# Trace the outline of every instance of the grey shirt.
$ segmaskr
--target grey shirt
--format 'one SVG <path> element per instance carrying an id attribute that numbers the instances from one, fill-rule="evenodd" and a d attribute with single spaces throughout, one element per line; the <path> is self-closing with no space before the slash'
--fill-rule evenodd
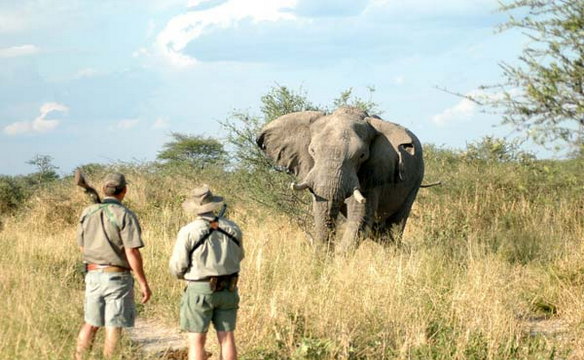
<path id="1" fill-rule="evenodd" d="M 121 267 L 130 268 L 125 252 L 125 248 L 140 248 L 144 246 L 141 236 L 141 229 L 136 215 L 115 198 L 110 197 L 106 197 L 101 204 L 91 205 L 84 210 L 80 218 L 78 227 L 77 238 L 78 245 L 83 248 L 83 262 L 88 263 L 121 266 Z"/>
<path id="2" fill-rule="evenodd" d="M 197 219 L 183 227 L 179 231 L 169 263 L 170 272 L 179 279 L 192 280 L 198 280 L 210 276 L 230 275 L 240 271 L 240 262 L 244 257 L 242 238 L 242 233 L 238 226 L 233 222 L 224 218 L 219 218 L 219 227 L 239 241 L 239 246 L 230 238 L 218 231 L 213 231 L 203 243 L 191 254 L 193 247 L 210 229 L 209 218 L 199 216 Z"/>

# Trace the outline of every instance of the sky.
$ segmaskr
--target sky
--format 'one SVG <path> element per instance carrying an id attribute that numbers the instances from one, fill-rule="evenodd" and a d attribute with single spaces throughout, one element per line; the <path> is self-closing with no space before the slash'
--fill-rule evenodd
<path id="1" fill-rule="evenodd" d="M 499 125 L 499 116 L 485 114 L 476 104 L 441 90 L 445 89 L 464 94 L 476 94 L 479 86 L 497 83 L 501 78 L 500 62 L 515 62 L 527 40 L 519 32 L 496 33 L 496 26 L 507 20 L 507 14 L 497 12 L 498 0 L 107 0 L 0 0 L 0 174 L 13 175 L 33 172 L 36 168 L 26 163 L 36 155 L 50 155 L 60 174 L 67 175 L 81 164 L 152 161 L 173 132 L 222 138 L 228 134 L 220 124 L 238 110 L 260 115 L 260 98 L 274 86 L 281 85 L 305 94 L 315 105 L 330 106 L 343 90 L 352 89 L 356 97 L 369 98 L 368 88 L 373 87 L 372 100 L 377 103 L 382 118 L 409 127 L 423 142 L 451 148 L 461 148 L 486 136 L 508 137 L 512 130 Z"/>

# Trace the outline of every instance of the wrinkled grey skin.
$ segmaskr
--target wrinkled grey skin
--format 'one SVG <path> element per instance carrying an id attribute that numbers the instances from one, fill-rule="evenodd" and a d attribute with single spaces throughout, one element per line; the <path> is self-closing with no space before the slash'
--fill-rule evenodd
<path id="1" fill-rule="evenodd" d="M 300 182 L 296 187 L 308 189 L 313 195 L 313 212 L 315 223 L 315 237 L 318 245 L 328 245 L 333 238 L 339 213 L 344 213 L 347 219 L 345 233 L 336 247 L 337 252 L 345 252 L 356 249 L 359 229 L 373 229 L 383 238 L 391 238 L 393 227 L 397 226 L 398 231 L 403 231 L 413 203 L 423 179 L 424 169 L 421 144 L 414 134 L 399 125 L 384 121 L 356 108 L 343 107 L 328 115 L 321 112 L 309 111 L 288 114 L 278 118 L 264 126 L 257 140 L 257 145 L 278 165 L 284 167 L 297 176 Z M 353 194 L 357 188 L 365 199 L 359 202 L 359 196 Z"/>

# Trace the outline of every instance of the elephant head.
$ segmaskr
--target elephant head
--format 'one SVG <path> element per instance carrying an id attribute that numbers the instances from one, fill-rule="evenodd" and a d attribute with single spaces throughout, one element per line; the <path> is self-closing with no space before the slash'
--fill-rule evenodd
<path id="1" fill-rule="evenodd" d="M 329 238 L 335 227 L 335 220 L 342 208 L 348 207 L 348 220 L 354 222 L 357 227 L 361 226 L 368 213 L 371 218 L 376 210 L 370 207 L 377 205 L 365 198 L 375 189 L 384 185 L 405 182 L 408 175 L 403 159 L 403 154 L 414 150 L 414 143 L 418 144 L 407 130 L 398 125 L 386 122 L 377 117 L 371 117 L 365 112 L 356 108 L 343 107 L 328 115 L 322 112 L 308 111 L 284 115 L 265 125 L 257 139 L 257 144 L 276 164 L 285 168 L 298 177 L 300 183 L 292 185 L 296 190 L 309 189 L 313 195 L 313 208 L 317 239 L 323 241 Z"/>

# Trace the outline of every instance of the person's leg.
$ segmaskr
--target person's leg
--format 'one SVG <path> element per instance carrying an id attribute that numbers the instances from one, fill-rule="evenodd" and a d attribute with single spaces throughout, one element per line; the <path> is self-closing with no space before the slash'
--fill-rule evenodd
<path id="1" fill-rule="evenodd" d="M 84 304 L 84 323 L 81 328 L 78 336 L 75 354 L 75 359 L 82 359 L 86 351 L 91 349 L 93 343 L 98 329 L 104 325 L 104 313 L 105 303 L 102 295 L 102 291 L 100 274 L 90 272 L 86 274 L 85 282 L 86 284 Z"/>
<path id="2" fill-rule="evenodd" d="M 237 360 L 237 353 L 235 341 L 234 332 L 232 331 L 217 331 L 217 336 L 221 351 L 220 356 L 220 360 Z"/>
<path id="3" fill-rule="evenodd" d="M 127 327 L 133 327 L 135 320 L 135 308 L 134 299 L 133 278 L 128 271 L 123 273 L 104 273 L 104 278 L 108 281 L 103 285 L 104 291 L 105 308 L 104 312 L 105 334 L 103 352 L 104 358 L 111 358 L 115 352 L 121 336 L 122 328 Z"/>
<path id="4" fill-rule="evenodd" d="M 206 333 L 194 333 L 190 332 L 192 333 L 188 333 L 187 342 L 188 340 L 188 360 L 207 360 L 208 356 L 205 350 Z"/>
<path id="5" fill-rule="evenodd" d="M 105 327 L 105 336 L 103 353 L 104 357 L 109 358 L 114 354 L 116 347 L 121 335 L 122 328 L 118 327 Z"/>
<path id="6" fill-rule="evenodd" d="M 204 348 L 205 346 L 206 336 L 213 314 L 213 308 L 210 302 L 210 296 L 212 292 L 209 287 L 209 283 L 199 282 L 192 282 L 188 284 L 183 295 L 180 308 L 180 328 L 188 333 L 187 339 L 189 354 L 189 360 L 196 359 L 207 359 L 208 356 Z"/>
<path id="7" fill-rule="evenodd" d="M 234 331 L 236 327 L 237 315 L 237 311 L 239 303 L 239 299 L 238 290 L 234 291 L 224 290 L 213 294 L 213 299 L 217 305 L 213 315 L 213 323 L 217 333 L 217 337 L 221 348 L 220 360 L 232 360 L 237 359 L 237 353 L 235 341 Z"/>
<path id="8" fill-rule="evenodd" d="M 79 360 L 83 359 L 83 356 L 86 351 L 90 349 L 93 343 L 96 334 L 99 327 L 93 326 L 85 322 L 82 326 L 78 336 L 75 354 L 75 359 Z"/>

